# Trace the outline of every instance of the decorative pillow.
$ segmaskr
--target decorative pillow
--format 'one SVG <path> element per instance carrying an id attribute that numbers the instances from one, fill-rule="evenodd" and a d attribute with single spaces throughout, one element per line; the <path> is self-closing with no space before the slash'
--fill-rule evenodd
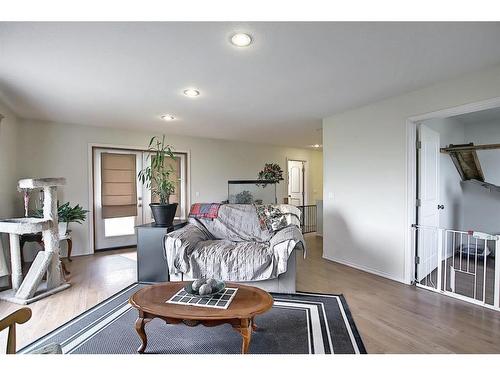
<path id="1" fill-rule="evenodd" d="M 268 230 L 274 232 L 278 231 L 288 226 L 286 216 L 278 207 L 271 205 L 255 205 L 256 210 L 260 225 L 262 230 Z"/>

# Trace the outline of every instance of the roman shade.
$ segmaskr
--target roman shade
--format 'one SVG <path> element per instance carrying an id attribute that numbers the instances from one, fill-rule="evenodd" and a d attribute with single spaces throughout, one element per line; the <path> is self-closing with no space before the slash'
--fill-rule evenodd
<path id="1" fill-rule="evenodd" d="M 137 194 L 136 171 L 136 154 L 101 153 L 101 193 L 102 215 L 102 219 L 137 216 Z"/>

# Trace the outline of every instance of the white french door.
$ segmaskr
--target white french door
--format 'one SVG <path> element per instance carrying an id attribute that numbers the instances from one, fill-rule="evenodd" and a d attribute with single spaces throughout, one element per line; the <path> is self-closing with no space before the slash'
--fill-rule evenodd
<path id="1" fill-rule="evenodd" d="M 147 152 L 131 150 L 107 148 L 93 148 L 93 167 L 94 175 L 93 179 L 94 199 L 94 240 L 95 250 L 100 250 L 120 247 L 135 246 L 137 242 L 135 228 L 136 226 L 153 222 L 151 210 L 149 205 L 152 201 L 151 192 L 142 185 L 137 178 L 138 171 L 151 164 L 151 160 Z M 135 164 L 134 179 L 136 183 L 137 205 L 137 215 L 112 218 L 103 218 L 102 189 L 101 162 L 103 153 L 111 153 L 135 156 Z M 171 203 L 178 203 L 178 208 L 175 219 L 185 219 L 187 215 L 187 210 L 189 195 L 187 191 L 187 177 L 188 179 L 187 161 L 188 155 L 185 153 L 174 153 L 176 160 L 176 164 L 174 177 L 176 180 L 176 193 L 170 197 Z"/>
<path id="2" fill-rule="evenodd" d="M 143 168 L 143 153 L 139 151 L 122 150 L 114 149 L 94 148 L 93 154 L 94 166 L 94 190 L 95 230 L 95 249 L 100 250 L 118 247 L 135 246 L 137 242 L 135 228 L 138 225 L 144 224 L 149 216 L 144 215 L 143 206 L 143 201 L 144 193 L 142 184 L 135 178 L 136 183 L 137 201 L 137 215 L 112 218 L 103 218 L 102 198 L 102 183 L 101 168 L 102 154 L 107 153 L 135 155 L 135 169 L 134 174 L 137 176 L 138 171 Z"/>

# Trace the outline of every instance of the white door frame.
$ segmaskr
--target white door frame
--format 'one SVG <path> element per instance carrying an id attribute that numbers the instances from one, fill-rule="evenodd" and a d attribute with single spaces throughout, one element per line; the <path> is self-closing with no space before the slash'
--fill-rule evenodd
<path id="1" fill-rule="evenodd" d="M 410 284 L 414 282 L 415 266 L 415 250 L 412 246 L 412 231 L 411 226 L 416 223 L 416 207 L 417 191 L 416 187 L 417 181 L 416 177 L 417 173 L 417 160 L 416 153 L 417 131 L 417 125 L 426 120 L 441 118 L 445 118 L 488 109 L 500 107 L 500 97 L 462 105 L 419 115 L 408 118 L 406 122 L 406 211 L 407 215 L 405 233 L 405 265 L 404 282 Z"/>
<path id="2" fill-rule="evenodd" d="M 89 203 L 88 207 L 91 207 L 88 217 L 89 221 L 89 229 L 88 233 L 89 245 L 89 253 L 85 253 L 85 255 L 95 253 L 94 235 L 94 211 L 93 166 L 93 148 L 105 148 L 140 151 L 147 151 L 145 146 L 122 145 L 99 143 L 88 143 L 88 156 L 87 160 L 88 168 L 88 193 Z M 186 175 L 186 207 L 190 207 L 191 199 L 191 158 L 190 150 L 182 150 L 174 149 L 175 152 L 187 154 L 186 167 L 187 168 Z"/>

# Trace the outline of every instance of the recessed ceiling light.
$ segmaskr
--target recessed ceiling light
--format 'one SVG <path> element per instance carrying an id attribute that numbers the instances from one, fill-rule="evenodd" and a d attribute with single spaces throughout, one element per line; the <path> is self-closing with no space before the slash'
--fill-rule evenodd
<path id="1" fill-rule="evenodd" d="M 319 148 L 323 146 L 319 144 L 315 144 L 311 146 L 314 148 Z"/>
<path id="2" fill-rule="evenodd" d="M 184 95 L 191 98 L 196 97 L 200 95 L 200 91 L 196 89 L 187 89 L 183 91 Z"/>
<path id="3" fill-rule="evenodd" d="M 169 114 L 165 114 L 160 116 L 162 120 L 167 121 L 171 121 L 175 120 L 175 117 L 173 115 Z"/>
<path id="4" fill-rule="evenodd" d="M 236 46 L 239 47 L 245 47 L 249 46 L 252 42 L 252 38 L 249 34 L 241 33 L 235 33 L 231 38 L 231 43 Z"/>

